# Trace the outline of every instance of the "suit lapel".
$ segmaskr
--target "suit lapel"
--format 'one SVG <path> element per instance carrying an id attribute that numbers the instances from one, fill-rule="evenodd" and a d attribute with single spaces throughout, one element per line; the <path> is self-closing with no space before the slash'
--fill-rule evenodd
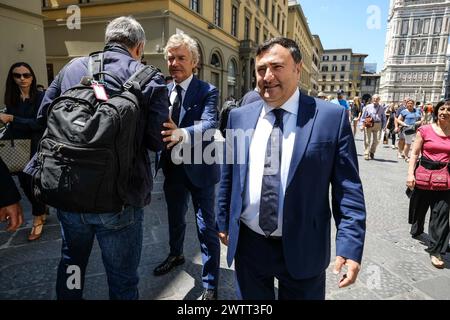
<path id="1" fill-rule="evenodd" d="M 245 131 L 251 129 L 255 130 L 263 105 L 262 101 L 258 103 L 251 104 L 245 107 L 245 111 L 240 118 L 241 123 L 237 124 L 236 128 L 241 128 Z M 246 138 L 245 143 L 244 149 L 245 153 L 245 163 L 239 166 L 240 170 L 240 176 L 241 190 L 244 190 L 244 186 L 246 178 L 248 172 L 249 150 L 252 138 L 254 133 L 253 133 L 249 142 Z M 236 146 L 236 148 L 241 148 L 241 146 Z"/>
<path id="2" fill-rule="evenodd" d="M 312 97 L 307 96 L 300 93 L 300 100 L 297 119 L 295 140 L 291 163 L 288 175 L 287 186 L 291 183 L 298 166 L 301 161 L 303 157 L 311 135 L 317 112 L 317 107 L 315 101 Z"/>
<path id="3" fill-rule="evenodd" d="M 195 99 L 198 98 L 199 82 L 199 80 L 194 76 L 191 81 L 186 92 L 184 99 L 184 101 L 182 101 L 183 108 L 184 108 L 187 114 L 193 106 L 193 104 Z"/>

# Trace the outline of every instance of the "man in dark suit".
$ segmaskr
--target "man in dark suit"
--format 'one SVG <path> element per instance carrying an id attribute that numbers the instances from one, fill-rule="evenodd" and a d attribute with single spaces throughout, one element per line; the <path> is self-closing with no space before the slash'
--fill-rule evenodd
<path id="1" fill-rule="evenodd" d="M 5 163 L 4 163 L 0 157 L 0 222 L 8 221 L 8 226 L 7 231 L 14 231 L 22 225 L 24 219 L 23 216 L 23 212 L 19 202 L 21 197 Z"/>
<path id="2" fill-rule="evenodd" d="M 196 42 L 186 34 L 175 34 L 168 41 L 165 52 L 169 70 L 174 82 L 168 85 L 171 108 L 171 118 L 164 125 L 166 130 L 162 132 L 168 149 L 162 154 L 161 163 L 165 177 L 164 190 L 168 209 L 170 246 L 170 253 L 166 260 L 154 269 L 154 275 L 162 275 L 167 273 L 176 266 L 184 263 L 183 246 L 186 227 L 186 221 L 185 216 L 187 211 L 189 193 L 191 195 L 196 217 L 197 232 L 201 248 L 203 266 L 202 279 L 204 290 L 202 299 L 216 299 L 220 256 L 220 247 L 215 220 L 215 184 L 220 180 L 220 171 L 217 164 L 206 164 L 203 159 L 203 151 L 211 142 L 198 141 L 206 131 L 215 130 L 217 123 L 218 90 L 213 86 L 198 79 L 193 74 L 199 59 L 199 54 Z M 183 155 L 191 154 L 179 163 L 171 158 L 176 152 L 178 147 L 183 147 Z"/>
<path id="3" fill-rule="evenodd" d="M 348 118 L 344 109 L 333 104 L 301 94 L 297 87 L 301 71 L 301 54 L 296 42 L 286 38 L 275 38 L 258 47 L 256 58 L 257 81 L 263 100 L 233 110 L 230 114 L 228 125 L 229 131 L 227 137 L 227 156 L 230 160 L 223 167 L 218 199 L 218 224 L 221 241 L 228 246 L 227 260 L 230 266 L 234 258 L 239 298 L 257 300 L 274 299 L 274 277 L 279 280 L 278 299 L 325 299 L 325 272 L 330 260 L 330 233 L 331 211 L 329 203 L 329 187 L 332 186 L 332 210 L 337 228 L 335 273 L 339 273 L 345 264 L 348 272 L 339 279 L 339 287 L 348 286 L 356 280 L 362 256 L 365 233 L 365 205 L 362 187 L 358 172 L 356 151 Z"/>

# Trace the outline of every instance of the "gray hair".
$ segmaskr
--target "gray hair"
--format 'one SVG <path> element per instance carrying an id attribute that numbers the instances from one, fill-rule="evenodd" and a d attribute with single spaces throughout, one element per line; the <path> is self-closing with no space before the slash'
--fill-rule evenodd
<path id="1" fill-rule="evenodd" d="M 184 46 L 190 51 L 194 63 L 196 66 L 199 61 L 200 56 L 198 46 L 196 41 L 192 38 L 186 34 L 182 33 L 178 33 L 180 34 L 175 34 L 170 37 L 164 49 L 164 56 L 167 61 L 168 57 L 168 51 L 172 49 L 178 48 Z"/>
<path id="2" fill-rule="evenodd" d="M 374 94 L 372 97 L 372 99 L 375 99 L 380 98 L 381 100 L 381 96 L 378 94 Z"/>
<path id="3" fill-rule="evenodd" d="M 135 47 L 141 43 L 145 43 L 146 39 L 144 30 L 140 23 L 131 16 L 123 16 L 115 19 L 109 23 L 106 29 L 105 36 L 105 43 L 118 43 L 122 44 L 131 49 Z"/>

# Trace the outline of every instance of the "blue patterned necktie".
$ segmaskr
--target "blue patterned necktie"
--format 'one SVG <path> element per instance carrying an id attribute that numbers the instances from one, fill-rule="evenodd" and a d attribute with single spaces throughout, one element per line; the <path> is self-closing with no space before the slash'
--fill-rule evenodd
<path id="1" fill-rule="evenodd" d="M 274 109 L 275 120 L 272 131 L 267 143 L 266 153 L 260 200 L 259 225 L 267 237 L 277 229 L 278 225 L 278 215 L 279 201 L 280 183 L 281 177 L 280 173 L 281 169 L 282 142 L 283 138 L 283 121 L 284 109 Z"/>

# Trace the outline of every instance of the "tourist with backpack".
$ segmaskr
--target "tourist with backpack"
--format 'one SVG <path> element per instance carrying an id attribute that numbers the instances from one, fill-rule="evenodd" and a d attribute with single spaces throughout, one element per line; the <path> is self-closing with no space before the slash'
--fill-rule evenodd
<path id="1" fill-rule="evenodd" d="M 137 270 L 140 261 L 143 236 L 143 207 L 149 204 L 153 183 L 148 150 L 158 151 L 164 148 L 160 133 L 163 124 L 168 118 L 167 90 L 163 76 L 153 67 L 147 67 L 140 63 L 144 51 L 145 33 L 141 25 L 131 17 L 119 17 L 110 22 L 105 31 L 105 51 L 73 60 L 63 68 L 46 92 L 39 114 L 42 120 L 48 112 L 47 129 L 39 145 L 37 156 L 27 170 L 33 177 L 36 195 L 46 203 L 56 208 L 62 231 L 62 254 L 57 273 L 56 293 L 58 299 L 82 299 L 85 273 L 94 238 L 98 240 L 108 280 L 110 299 L 138 299 L 138 275 Z"/>

